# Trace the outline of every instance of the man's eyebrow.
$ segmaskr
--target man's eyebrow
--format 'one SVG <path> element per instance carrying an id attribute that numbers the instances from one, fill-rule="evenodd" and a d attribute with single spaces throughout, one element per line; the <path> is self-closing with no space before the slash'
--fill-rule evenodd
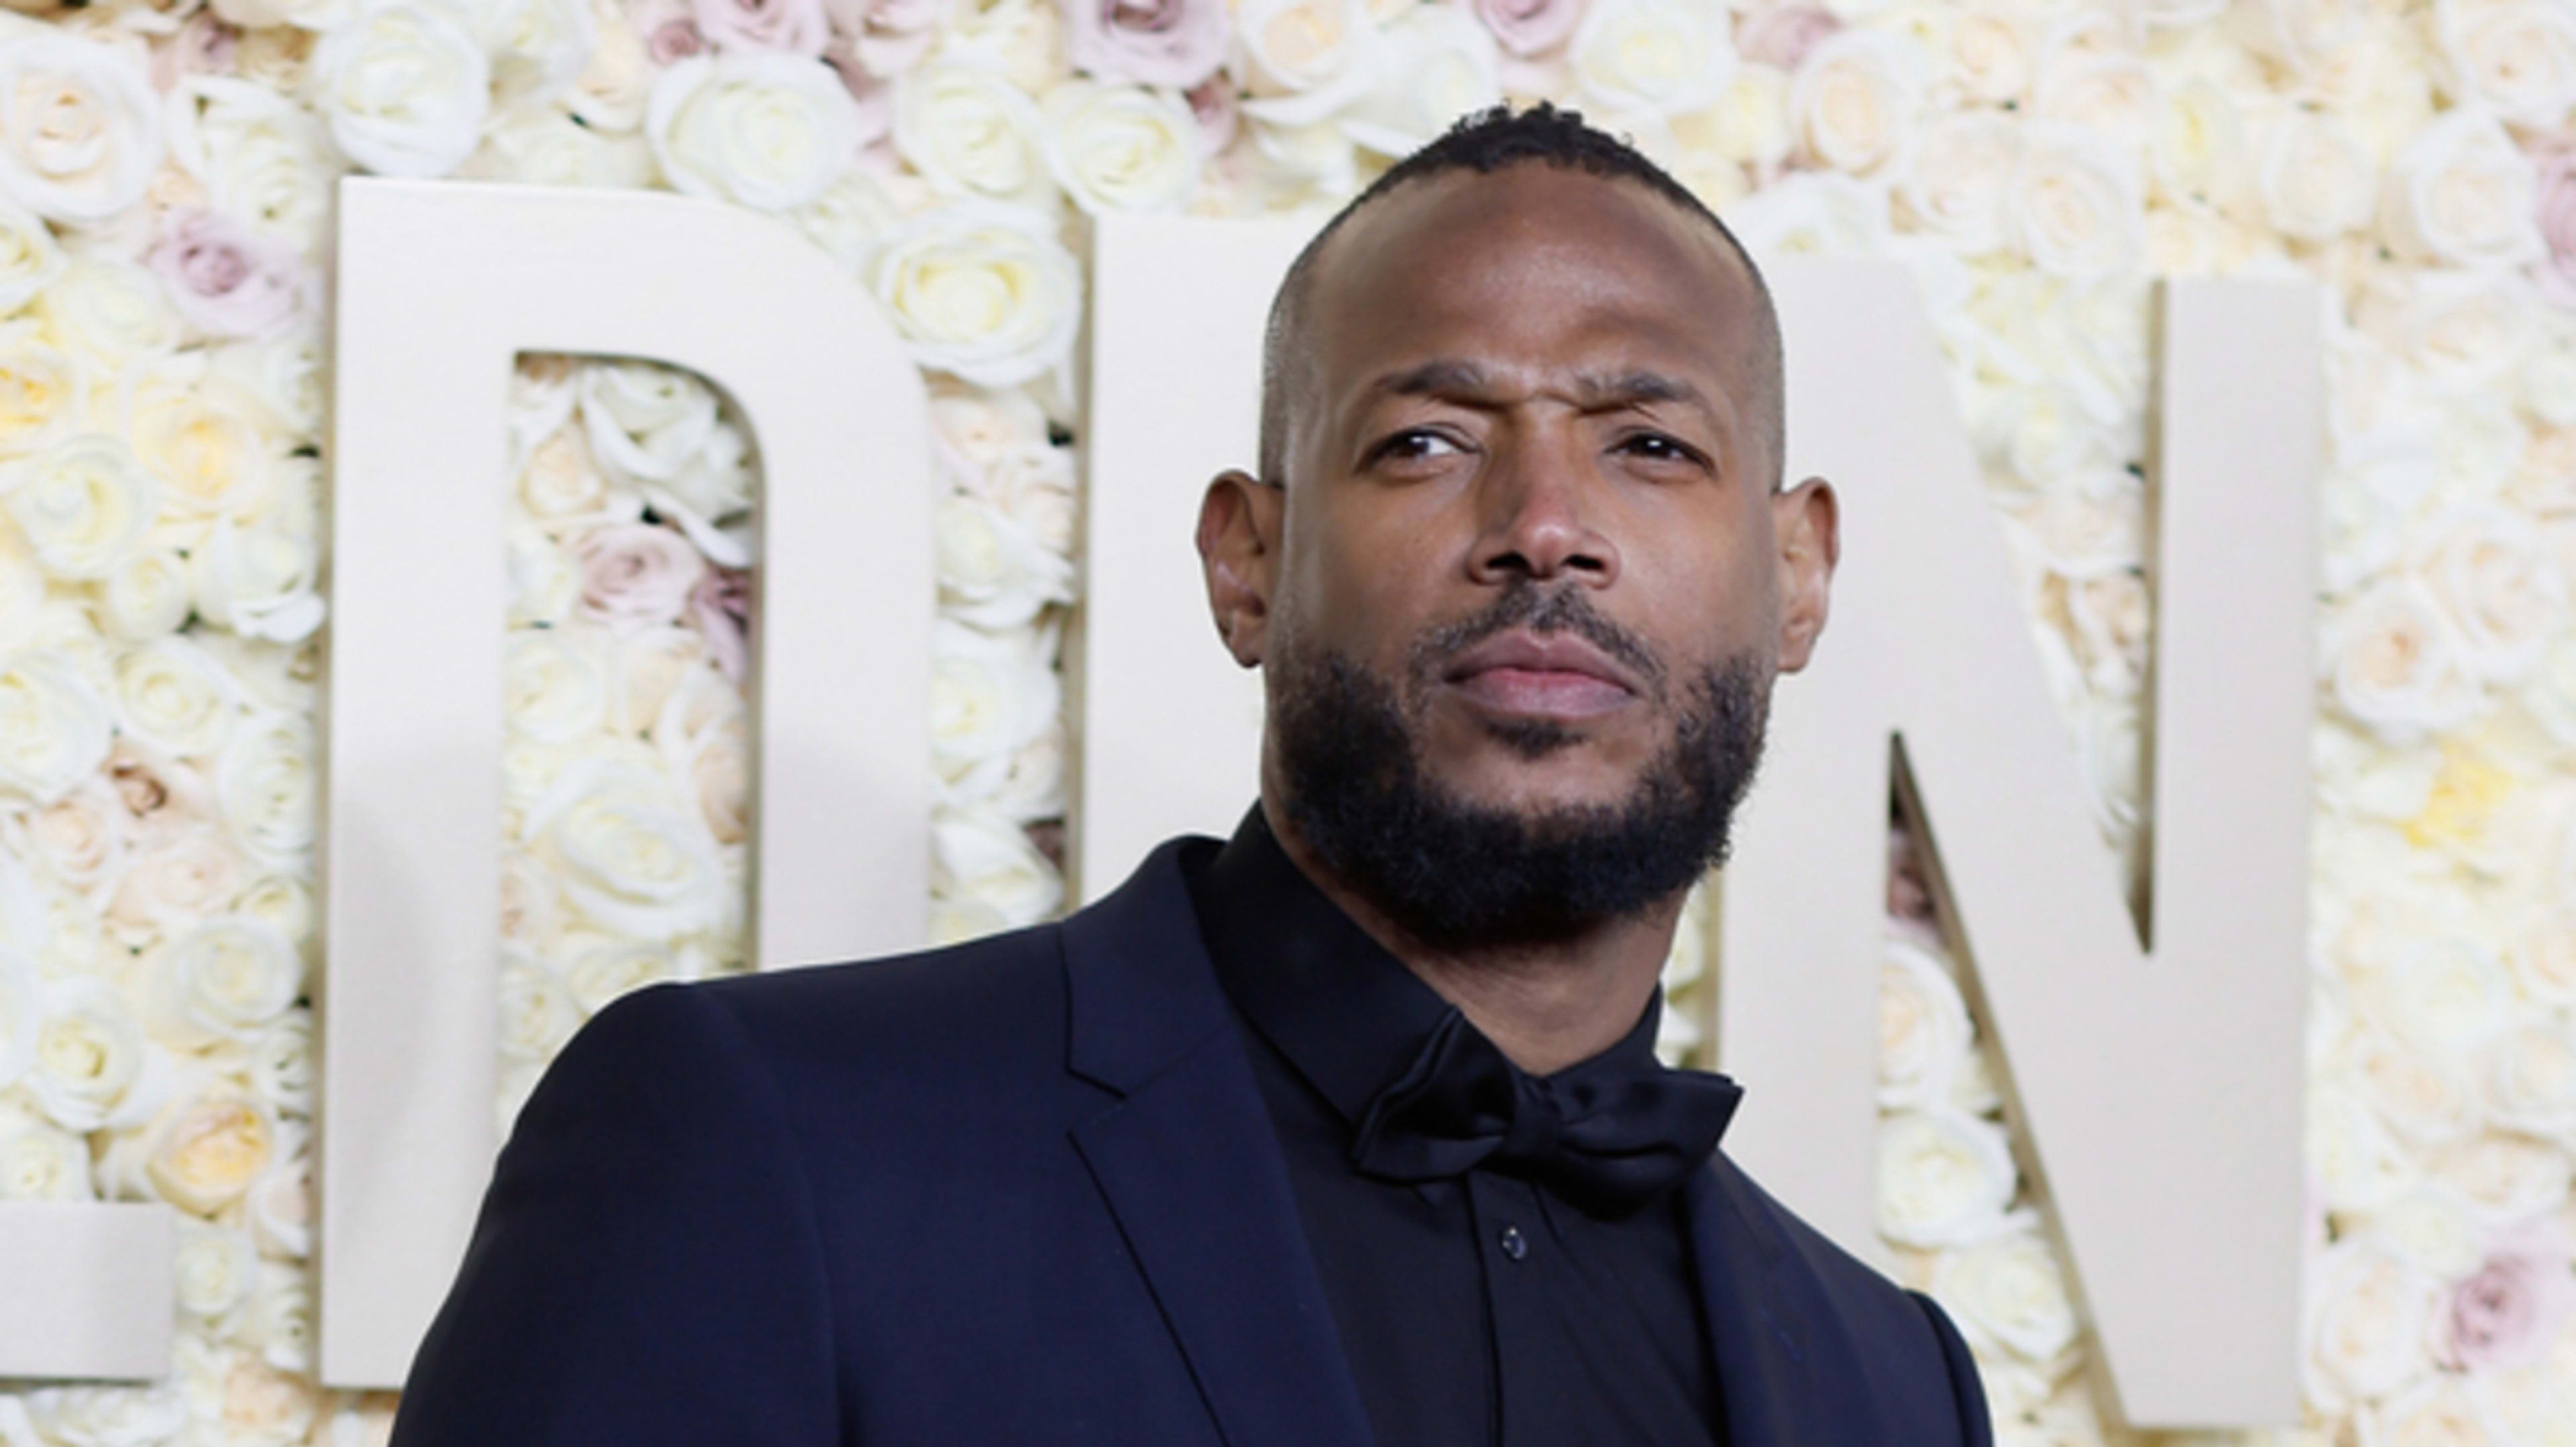
<path id="1" fill-rule="evenodd" d="M 1492 376 L 1485 368 L 1473 362 L 1455 358 L 1437 358 L 1406 369 L 1385 374 L 1374 380 L 1368 388 L 1372 393 L 1401 396 L 1482 395 L 1491 391 L 1494 384 Z"/>
<path id="2" fill-rule="evenodd" d="M 1576 377 L 1575 390 L 1581 405 L 1587 408 L 1605 408 L 1655 402 L 1669 402 L 1708 408 L 1709 402 L 1700 389 L 1684 379 L 1648 370 L 1636 370 L 1615 374 L 1586 373 Z"/>
<path id="3" fill-rule="evenodd" d="M 1588 410 L 1603 410 L 1646 403 L 1669 402 L 1709 409 L 1711 405 L 1702 390 L 1684 379 L 1645 368 L 1613 373 L 1585 372 L 1573 378 L 1572 391 L 1578 405 Z M 1498 385 L 1493 373 L 1476 362 L 1454 358 L 1438 358 L 1375 378 L 1368 390 L 1375 395 L 1451 397 L 1473 399 L 1491 395 Z"/>

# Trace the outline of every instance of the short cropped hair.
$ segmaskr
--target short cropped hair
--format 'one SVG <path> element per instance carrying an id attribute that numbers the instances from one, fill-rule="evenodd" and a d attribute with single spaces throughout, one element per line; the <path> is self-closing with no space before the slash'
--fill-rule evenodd
<path id="1" fill-rule="evenodd" d="M 1265 333 L 1259 443 L 1260 480 L 1283 485 L 1292 390 L 1287 373 L 1305 349 L 1306 316 L 1318 257 L 1326 243 L 1352 216 L 1401 186 L 1460 169 L 1488 175 L 1520 164 L 1536 163 L 1604 178 L 1633 181 L 1705 222 L 1742 264 L 1756 296 L 1755 327 L 1743 362 L 1755 392 L 1749 406 L 1754 431 L 1768 454 L 1774 491 L 1780 485 L 1785 431 L 1782 350 L 1776 310 L 1758 266 L 1736 237 L 1697 196 L 1623 140 L 1587 125 L 1580 113 L 1543 102 L 1517 113 L 1502 105 L 1460 119 L 1448 132 L 1398 162 L 1335 215 L 1296 257 L 1274 298 Z"/>

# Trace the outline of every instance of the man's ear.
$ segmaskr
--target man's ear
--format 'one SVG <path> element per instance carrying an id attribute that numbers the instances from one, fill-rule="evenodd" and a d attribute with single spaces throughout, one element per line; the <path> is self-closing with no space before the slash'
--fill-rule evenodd
<path id="1" fill-rule="evenodd" d="M 1281 488 L 1258 481 L 1240 470 L 1228 470 L 1211 481 L 1204 495 L 1195 533 L 1213 618 L 1223 643 L 1239 665 L 1249 669 L 1263 663 L 1271 596 L 1276 582 L 1284 493 Z"/>
<path id="2" fill-rule="evenodd" d="M 1838 502 L 1829 482 L 1812 476 L 1795 488 L 1781 492 L 1772 499 L 1774 530 L 1777 543 L 1781 630 L 1778 642 L 1778 668 L 1783 673 L 1803 669 L 1827 620 L 1831 577 L 1839 555 Z"/>

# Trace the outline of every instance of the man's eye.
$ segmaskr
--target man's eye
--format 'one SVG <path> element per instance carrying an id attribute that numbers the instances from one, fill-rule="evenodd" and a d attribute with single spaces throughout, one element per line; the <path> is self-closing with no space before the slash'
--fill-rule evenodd
<path id="1" fill-rule="evenodd" d="M 1641 433 L 1622 439 L 1619 445 L 1621 450 L 1659 461 L 1697 462 L 1702 459 L 1698 451 L 1666 435 L 1653 433 Z"/>
<path id="2" fill-rule="evenodd" d="M 1396 434 L 1380 444 L 1376 451 L 1378 458 L 1389 460 L 1415 460 L 1457 454 L 1463 450 L 1454 440 L 1443 434 L 1423 429 L 1413 429 Z"/>

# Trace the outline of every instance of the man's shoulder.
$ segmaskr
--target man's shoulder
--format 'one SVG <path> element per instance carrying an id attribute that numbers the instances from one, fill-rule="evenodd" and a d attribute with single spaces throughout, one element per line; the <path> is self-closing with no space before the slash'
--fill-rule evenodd
<path id="1" fill-rule="evenodd" d="M 1925 1299 L 1829 1238 L 1764 1189 L 1732 1159 L 1720 1153 L 1712 1163 L 1726 1198 L 1753 1228 L 1754 1235 L 1775 1253 L 1773 1265 L 1802 1277 L 1820 1293 L 1825 1304 L 1850 1332 L 1884 1340 L 1888 1334 L 1925 1341 Z"/>

